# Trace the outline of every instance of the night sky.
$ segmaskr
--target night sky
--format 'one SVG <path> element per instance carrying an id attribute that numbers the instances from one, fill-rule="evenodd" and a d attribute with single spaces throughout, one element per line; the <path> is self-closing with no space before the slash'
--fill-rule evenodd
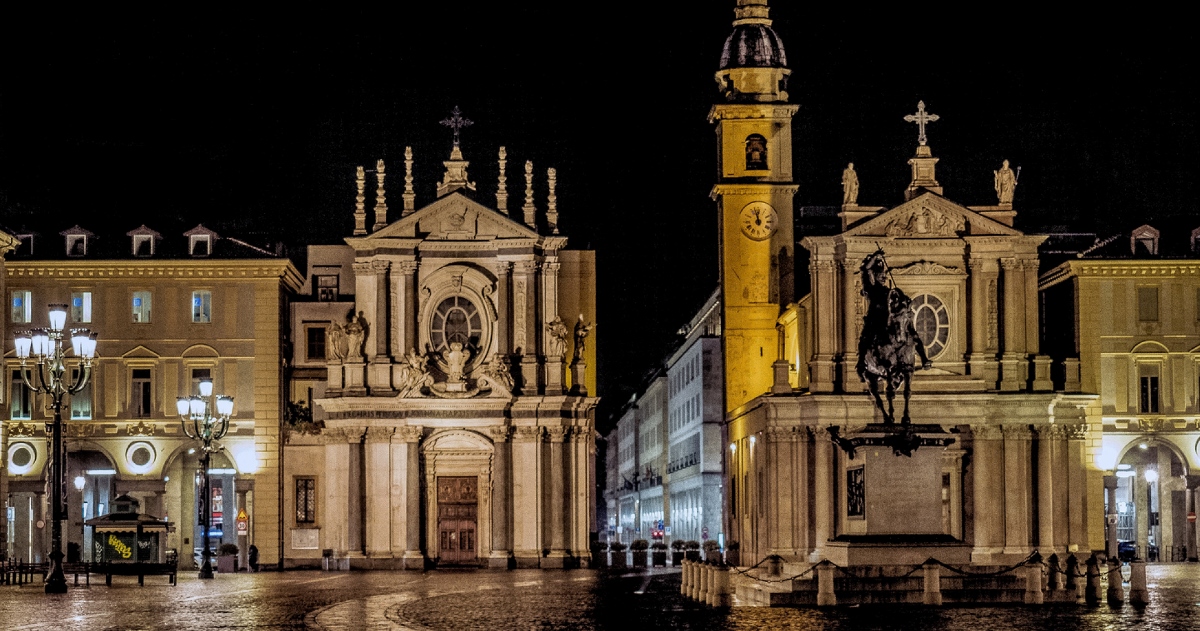
<path id="1" fill-rule="evenodd" d="M 609 427 L 604 411 L 615 409 L 670 347 L 674 333 L 702 303 L 717 282 L 716 211 L 708 196 L 715 174 L 715 136 L 705 117 L 718 95 L 713 77 L 735 1 L 566 3 L 535 0 L 526 2 L 441 3 L 447 13 L 380 15 L 363 10 L 259 16 L 244 13 L 165 16 L 66 13 L 0 21 L 0 224 L 12 227 L 50 221 L 59 231 L 77 223 L 90 229 L 203 223 L 221 233 L 293 244 L 337 242 L 350 233 L 354 167 L 382 157 L 389 162 L 389 201 L 394 214 L 400 209 L 404 145 L 414 146 L 419 206 L 432 201 L 451 137 L 438 123 L 456 104 L 476 124 L 463 132 L 462 147 L 484 203 L 494 204 L 496 148 L 508 146 L 510 210 L 523 203 L 523 161 L 535 160 L 539 206 L 545 208 L 545 167 L 558 168 L 560 224 L 574 245 L 598 252 L 601 431 Z M 860 204 L 892 206 L 902 201 L 917 130 L 902 120 L 921 100 L 941 118 L 928 131 L 945 195 L 964 204 L 993 204 L 992 173 L 1004 158 L 1023 168 L 1015 199 L 1019 229 L 1109 232 L 1155 218 L 1197 213 L 1197 61 L 1183 20 L 1104 13 L 1097 7 L 1072 15 L 1047 15 L 1043 6 L 980 5 L 969 13 L 910 3 L 880 13 L 855 3 L 838 8 L 776 0 L 771 13 L 792 67 L 791 101 L 802 105 L 794 124 L 798 207 L 840 204 L 840 172 L 852 160 L 862 181 Z"/>

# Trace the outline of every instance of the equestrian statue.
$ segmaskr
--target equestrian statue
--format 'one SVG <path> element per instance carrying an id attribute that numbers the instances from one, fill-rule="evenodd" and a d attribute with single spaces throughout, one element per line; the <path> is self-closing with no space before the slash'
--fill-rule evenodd
<path id="1" fill-rule="evenodd" d="M 868 300 L 858 347 L 857 375 L 866 383 L 887 425 L 895 422 L 893 402 L 897 388 L 903 386 L 904 406 L 900 425 L 910 426 L 908 406 L 911 392 L 910 382 L 914 368 L 915 355 L 920 357 L 922 370 L 931 367 L 924 345 L 915 328 L 911 299 L 892 282 L 882 248 L 866 257 L 861 264 L 862 294 Z M 879 392 L 879 380 L 885 381 L 886 408 Z"/>

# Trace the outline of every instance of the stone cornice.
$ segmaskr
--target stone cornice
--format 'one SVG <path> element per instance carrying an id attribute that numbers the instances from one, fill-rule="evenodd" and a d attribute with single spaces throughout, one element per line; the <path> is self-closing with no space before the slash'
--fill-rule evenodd
<path id="1" fill-rule="evenodd" d="M 708 119 L 710 123 L 728 119 L 761 119 L 765 118 L 778 119 L 791 119 L 799 111 L 799 105 L 791 104 L 715 104 L 710 110 Z"/>
<path id="2" fill-rule="evenodd" d="M 123 260 L 18 261 L 6 261 L 8 279 L 39 278 L 91 278 L 95 279 L 154 278 L 273 279 L 278 278 L 298 290 L 303 281 L 299 272 L 289 260 L 268 260 L 258 259 L 236 260 L 174 260 L 131 259 Z"/>
<path id="3" fill-rule="evenodd" d="M 715 200 L 718 196 L 741 195 L 750 195 L 754 196 L 774 193 L 778 193 L 794 195 L 798 192 L 799 186 L 791 183 L 731 183 L 727 184 L 716 184 L 710 192 L 710 198 Z"/>

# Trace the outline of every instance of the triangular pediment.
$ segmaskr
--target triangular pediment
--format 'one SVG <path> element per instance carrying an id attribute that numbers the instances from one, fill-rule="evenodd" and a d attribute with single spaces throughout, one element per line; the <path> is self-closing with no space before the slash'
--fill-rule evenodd
<path id="1" fill-rule="evenodd" d="M 497 239 L 528 238 L 538 239 L 537 232 L 497 211 L 481 204 L 460 193 L 456 192 L 445 196 L 405 217 L 365 237 L 366 240 L 392 238 L 461 241 L 485 241 Z"/>
<path id="2" fill-rule="evenodd" d="M 1021 232 L 944 198 L 934 193 L 927 192 L 911 200 L 889 210 L 846 231 L 842 236 L 916 238 L 951 238 L 965 236 L 1021 236 Z"/>
<path id="3" fill-rule="evenodd" d="M 159 354 L 148 348 L 143 345 L 139 345 L 121 355 L 122 359 L 159 359 L 162 357 Z"/>

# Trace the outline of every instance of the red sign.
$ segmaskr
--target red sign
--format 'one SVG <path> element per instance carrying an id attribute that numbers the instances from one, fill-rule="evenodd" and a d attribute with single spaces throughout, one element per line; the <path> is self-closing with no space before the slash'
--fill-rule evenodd
<path id="1" fill-rule="evenodd" d="M 1189 512 L 1187 516 L 1187 521 L 1191 523 L 1195 523 L 1197 520 L 1197 516 L 1195 512 Z"/>

